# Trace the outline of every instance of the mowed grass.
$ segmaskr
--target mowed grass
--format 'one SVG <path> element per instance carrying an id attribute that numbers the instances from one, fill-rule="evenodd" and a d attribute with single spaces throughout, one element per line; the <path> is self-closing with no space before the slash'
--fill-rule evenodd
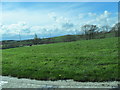
<path id="1" fill-rule="evenodd" d="M 51 44 L 39 45 L 28 47 L 24 47 L 8 49 L 2 50 L 2 75 L 8 75 L 21 78 L 28 78 L 42 80 L 59 80 L 72 79 L 76 81 L 111 81 L 120 80 L 118 76 L 118 38 L 105 38 L 107 39 L 84 40 L 72 42 L 57 43 Z"/>

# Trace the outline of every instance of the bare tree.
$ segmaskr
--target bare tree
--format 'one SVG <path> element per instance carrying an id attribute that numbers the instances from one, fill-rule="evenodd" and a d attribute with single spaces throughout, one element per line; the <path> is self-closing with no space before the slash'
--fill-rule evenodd
<path id="1" fill-rule="evenodd" d="M 112 27 L 111 32 L 115 32 L 115 36 L 120 36 L 120 22 L 116 24 Z"/>
<path id="2" fill-rule="evenodd" d="M 110 31 L 111 27 L 108 25 L 103 25 L 105 26 L 101 26 L 100 29 L 100 34 L 99 38 L 105 38 L 106 34 Z"/>
<path id="3" fill-rule="evenodd" d="M 102 33 L 110 32 L 108 31 L 112 28 L 110 26 L 106 25 L 105 25 L 101 27 L 102 31 Z"/>
<path id="4" fill-rule="evenodd" d="M 19 45 L 21 48 L 22 44 L 21 33 L 19 31 L 19 38 L 20 42 Z"/>
<path id="5" fill-rule="evenodd" d="M 38 39 L 37 34 L 35 34 L 33 42 L 35 45 L 39 43 L 39 37 Z"/>
<path id="6" fill-rule="evenodd" d="M 96 25 L 83 25 L 81 28 L 85 35 L 87 41 L 87 39 L 93 39 L 95 35 L 95 33 L 98 28 Z"/>

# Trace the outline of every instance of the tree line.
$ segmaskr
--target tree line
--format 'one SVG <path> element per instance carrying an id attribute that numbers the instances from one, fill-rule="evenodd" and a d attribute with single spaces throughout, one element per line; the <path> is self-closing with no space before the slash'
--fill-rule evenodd
<path id="1" fill-rule="evenodd" d="M 105 38 L 110 37 L 119 37 L 120 35 L 119 31 L 120 33 L 119 27 L 120 29 L 120 23 L 115 24 L 111 29 L 111 27 L 107 25 L 100 27 L 99 27 L 96 25 L 92 25 L 88 24 L 81 26 L 81 31 L 84 33 L 80 34 L 78 33 L 75 35 L 68 35 L 56 37 L 44 38 L 39 38 L 36 33 L 34 36 L 34 39 L 28 40 L 13 41 L 15 40 L 7 41 L 2 41 L 2 47 L 3 49 L 10 48 L 25 46 L 29 46 L 41 44 L 57 43 L 60 42 L 68 42 L 80 40 L 84 40 L 97 39 Z"/>
<path id="2" fill-rule="evenodd" d="M 68 35 L 64 36 L 63 41 L 68 42 L 78 40 L 81 38 L 83 39 L 84 37 L 85 40 L 96 39 L 104 38 L 107 36 L 105 35 L 109 33 L 114 34 L 110 36 L 114 37 L 112 36 L 118 37 L 119 36 L 119 32 L 118 31 L 120 27 L 120 23 L 117 23 L 117 24 L 112 27 L 112 29 L 109 25 L 105 25 L 101 27 L 99 27 L 96 25 L 92 25 L 88 24 L 81 26 L 81 31 L 83 32 L 79 37 L 78 35 L 80 34 L 76 34 L 76 36 L 74 35 Z M 37 37 L 37 34 L 35 34 L 34 40 L 34 44 L 38 44 L 37 43 L 39 44 L 40 40 L 41 39 Z M 48 40 L 48 44 L 50 40 L 51 42 L 51 40 L 54 41 L 53 39 L 55 38 L 48 38 L 47 42 Z M 51 43 L 53 43 L 52 41 Z"/>

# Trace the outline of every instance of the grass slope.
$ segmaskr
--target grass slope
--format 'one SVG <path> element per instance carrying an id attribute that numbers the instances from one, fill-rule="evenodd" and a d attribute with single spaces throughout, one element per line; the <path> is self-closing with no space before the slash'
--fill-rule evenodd
<path id="1" fill-rule="evenodd" d="M 3 55 L 2 68 L 2 74 L 4 75 L 8 75 L 17 77 L 21 78 L 22 77 L 34 79 L 43 80 L 49 80 L 68 79 L 73 79 L 76 81 L 103 81 L 120 80 L 118 76 L 118 38 L 106 38 L 106 39 L 86 40 L 76 41 L 74 42 L 58 43 L 32 46 L 33 47 L 24 47 L 8 49 L 2 51 Z"/>

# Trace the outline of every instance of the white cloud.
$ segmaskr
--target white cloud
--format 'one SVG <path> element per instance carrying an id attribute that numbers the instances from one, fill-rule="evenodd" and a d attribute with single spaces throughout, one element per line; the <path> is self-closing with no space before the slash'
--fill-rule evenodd
<path id="1" fill-rule="evenodd" d="M 14 24 L 4 25 L 0 25 L 1 26 L 0 33 L 2 33 L 4 35 L 18 35 L 20 33 L 22 35 L 34 35 L 35 33 L 39 35 L 41 37 L 60 36 L 58 35 L 73 34 L 79 33 L 81 32 L 80 29 L 81 25 L 88 24 L 95 24 L 99 26 L 99 27 L 103 25 L 107 25 L 105 24 L 112 26 L 116 23 L 117 23 L 117 17 L 113 16 L 115 17 L 110 16 L 113 14 L 109 13 L 111 12 L 105 11 L 101 14 L 99 14 L 90 12 L 86 14 L 83 13 L 79 15 L 79 18 L 74 17 L 74 18 L 63 17 L 63 16 L 58 15 L 55 13 L 54 12 L 47 14 L 49 17 L 49 19 L 51 18 L 52 20 L 51 21 L 49 20 L 50 22 L 54 22 L 49 24 L 43 25 L 29 25 L 29 24 L 25 22 L 21 22 Z M 82 17 L 84 18 L 81 18 Z"/>
<path id="2" fill-rule="evenodd" d="M 12 34 L 16 35 L 20 33 L 23 33 L 21 34 L 25 35 L 30 32 L 29 29 L 30 31 L 30 27 L 24 22 L 20 22 L 16 24 L 4 25 L 2 25 L 1 28 L 0 32 L 3 34 L 8 34 L 8 35 Z"/>
<path id="3" fill-rule="evenodd" d="M 80 19 L 84 18 L 85 14 L 82 14 L 82 13 L 78 15 L 79 20 Z"/>
<path id="4" fill-rule="evenodd" d="M 5 24 L 10 25 L 8 24 L 13 24 L 23 21 L 30 24 L 31 25 L 43 25 L 52 23 L 49 19 L 48 14 L 49 13 L 43 10 L 37 11 L 33 11 L 31 12 L 27 10 L 23 9 L 18 9 L 20 10 L 7 11 L 3 11 L 2 15 L 3 17 L 3 22 L 1 23 Z"/>
<path id="5" fill-rule="evenodd" d="M 88 15 L 91 17 L 95 17 L 96 15 L 96 13 L 89 12 Z"/>
<path id="6" fill-rule="evenodd" d="M 109 13 L 111 12 L 105 11 L 101 14 L 92 13 L 88 13 L 91 17 L 93 14 L 93 18 L 90 18 L 87 22 L 87 24 L 95 24 L 100 26 L 107 25 L 113 26 L 113 24 L 117 23 L 117 17 L 112 17 L 111 15 L 113 14 Z"/>
<path id="7" fill-rule="evenodd" d="M 48 17 L 52 18 L 54 20 L 58 19 L 57 18 L 57 16 L 55 12 L 52 12 L 48 14 Z"/>

